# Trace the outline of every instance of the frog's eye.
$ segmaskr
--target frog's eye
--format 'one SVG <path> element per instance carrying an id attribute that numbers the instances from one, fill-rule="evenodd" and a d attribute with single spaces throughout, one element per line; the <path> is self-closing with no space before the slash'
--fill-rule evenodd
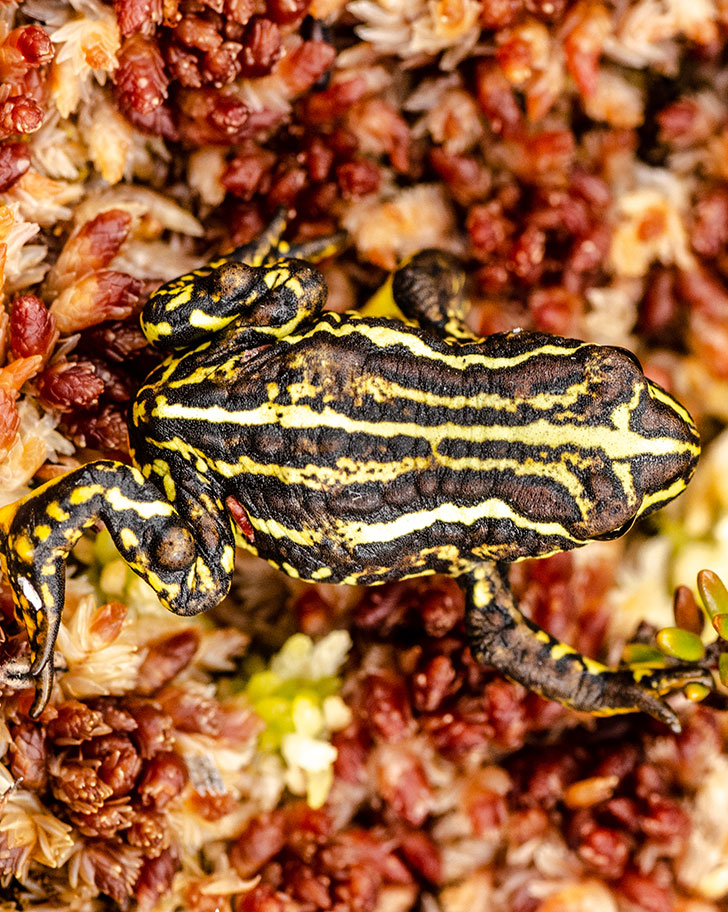
<path id="1" fill-rule="evenodd" d="M 161 569 L 173 571 L 180 570 L 190 565 L 195 558 L 196 550 L 194 539 L 190 532 L 182 526 L 170 526 L 155 538 L 151 552 L 156 565 Z"/>

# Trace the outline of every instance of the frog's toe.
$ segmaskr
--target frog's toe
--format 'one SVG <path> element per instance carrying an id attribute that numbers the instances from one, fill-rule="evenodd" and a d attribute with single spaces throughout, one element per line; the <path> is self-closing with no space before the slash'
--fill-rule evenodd
<path id="1" fill-rule="evenodd" d="M 34 687 L 35 695 L 30 712 L 31 717 L 36 718 L 41 714 L 49 699 L 53 683 L 55 671 L 67 671 L 67 664 L 60 654 L 54 653 L 52 662 L 48 660 L 38 673 L 34 671 L 30 656 L 20 656 L 9 659 L 0 665 L 0 688 L 6 688 L 11 691 Z"/>
<path id="2" fill-rule="evenodd" d="M 690 683 L 699 683 L 712 688 L 713 680 L 709 672 L 700 666 L 681 665 L 658 669 L 626 669 L 615 672 L 609 676 L 602 698 L 606 713 L 615 712 L 640 710 L 647 713 L 665 724 L 677 733 L 681 731 L 681 723 L 676 713 L 662 697 L 683 688 Z"/>
<path id="3" fill-rule="evenodd" d="M 655 693 L 663 695 L 679 690 L 691 683 L 699 683 L 711 688 L 714 682 L 711 674 L 706 668 L 700 665 L 675 665 L 675 666 L 656 669 L 651 669 L 641 675 L 635 668 L 630 672 L 637 683 L 648 688 Z"/>
<path id="4" fill-rule="evenodd" d="M 38 718 L 43 711 L 49 700 L 54 678 L 54 666 L 52 662 L 47 662 L 35 679 L 35 696 L 29 712 L 30 718 Z"/>

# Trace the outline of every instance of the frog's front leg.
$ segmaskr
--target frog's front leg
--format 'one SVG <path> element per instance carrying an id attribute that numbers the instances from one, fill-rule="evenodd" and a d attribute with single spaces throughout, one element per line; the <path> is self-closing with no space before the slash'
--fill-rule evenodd
<path id="1" fill-rule="evenodd" d="M 515 604 L 509 585 L 505 566 L 487 561 L 457 579 L 466 594 L 466 625 L 473 655 L 482 664 L 491 665 L 529 689 L 577 710 L 597 715 L 610 715 L 638 711 L 643 711 L 664 722 L 675 731 L 681 730 L 677 714 L 660 697 L 694 682 L 712 685 L 712 678 L 704 668 L 696 665 L 679 665 L 657 669 L 610 669 L 558 641 L 522 615 Z"/>
<path id="2" fill-rule="evenodd" d="M 24 672 L 17 661 L 0 670 L 0 679 L 10 683 L 27 683 L 35 680 L 38 686 L 32 714 L 39 715 L 47 701 L 53 678 L 52 655 L 61 617 L 65 591 L 65 562 L 84 530 L 103 519 L 122 557 L 157 593 L 162 603 L 176 614 L 190 616 L 217 605 L 229 590 L 234 560 L 232 531 L 229 522 L 218 524 L 215 535 L 201 534 L 189 516 L 183 516 L 139 470 L 115 461 L 98 461 L 81 467 L 42 486 L 0 512 L 0 533 L 8 577 L 20 617 L 24 622 L 30 642 L 30 660 Z"/>
<path id="3" fill-rule="evenodd" d="M 237 333 L 239 346 L 249 348 L 270 343 L 289 334 L 300 324 L 315 321 L 323 309 L 327 296 L 327 287 L 323 275 L 314 267 L 303 260 L 285 259 L 261 266 L 252 266 L 226 258 L 217 263 L 181 277 L 162 286 L 149 297 L 141 317 L 142 330 L 149 341 L 159 348 L 175 350 L 193 347 L 213 335 L 225 330 L 237 321 L 243 331 Z"/>

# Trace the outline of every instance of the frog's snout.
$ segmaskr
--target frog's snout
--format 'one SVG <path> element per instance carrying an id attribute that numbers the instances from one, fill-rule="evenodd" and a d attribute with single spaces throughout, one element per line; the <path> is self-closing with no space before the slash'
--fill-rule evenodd
<path id="1" fill-rule="evenodd" d="M 634 428 L 645 440 L 645 455 L 637 462 L 635 469 L 639 474 L 639 486 L 644 494 L 642 507 L 637 515 L 645 515 L 663 506 L 684 490 L 695 472 L 700 453 L 700 438 L 694 422 L 687 410 L 658 384 L 646 380 L 647 394 L 644 398 L 644 407 L 637 412 L 634 418 Z"/>

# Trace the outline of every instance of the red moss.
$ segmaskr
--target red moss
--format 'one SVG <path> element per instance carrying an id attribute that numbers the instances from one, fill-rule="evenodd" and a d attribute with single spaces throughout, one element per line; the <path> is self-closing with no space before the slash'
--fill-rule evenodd
<path id="1" fill-rule="evenodd" d="M 57 338 L 56 320 L 39 298 L 29 293 L 16 298 L 13 302 L 10 314 L 10 343 L 13 353 L 18 357 L 29 357 L 33 355 L 41 355 L 44 359 L 49 356 Z"/>
<path id="2" fill-rule="evenodd" d="M 59 362 L 44 370 L 38 378 L 37 385 L 40 400 L 48 407 L 63 410 L 91 405 L 97 401 L 104 389 L 103 381 L 98 377 L 90 364 L 83 362 Z"/>
<path id="3" fill-rule="evenodd" d="M 301 101 L 302 116 L 305 121 L 311 125 L 332 123 L 344 116 L 347 111 L 366 95 L 367 91 L 366 80 L 360 76 L 355 76 L 346 80 L 335 82 L 325 90 L 310 95 Z"/>
<path id="4" fill-rule="evenodd" d="M 165 817 L 157 812 L 145 810 L 136 810 L 132 824 L 126 833 L 126 838 L 130 845 L 138 847 L 143 853 L 146 858 L 157 858 L 169 845 L 169 836 Z"/>
<path id="5" fill-rule="evenodd" d="M 30 167 L 31 161 L 27 146 L 23 143 L 17 142 L 5 142 L 0 145 L 0 192 L 5 192 L 11 188 Z"/>
<path id="6" fill-rule="evenodd" d="M 391 674 L 369 674 L 362 680 L 360 689 L 364 715 L 374 738 L 389 743 L 396 743 L 411 735 L 413 730 L 413 720 L 406 685 L 404 680 Z"/>
<path id="7" fill-rule="evenodd" d="M 6 83 L 18 83 L 28 71 L 50 63 L 53 58 L 53 46 L 47 32 L 38 25 L 25 25 L 14 29 L 7 34 L 0 46 L 0 80 Z"/>
<path id="8" fill-rule="evenodd" d="M 165 849 L 156 857 L 146 859 L 142 865 L 133 891 L 141 911 L 146 912 L 152 908 L 160 897 L 168 893 L 172 883 L 173 877 L 177 869 L 177 861 L 175 853 L 169 849 Z"/>
<path id="9" fill-rule="evenodd" d="M 262 883 L 237 898 L 235 904 L 235 912 L 285 912 L 288 906 L 286 899 L 281 895 L 269 884 Z"/>
<path id="10" fill-rule="evenodd" d="M 498 64 L 494 61 L 484 61 L 478 64 L 476 72 L 476 87 L 477 99 L 493 133 L 507 137 L 515 135 L 521 126 L 523 116 L 516 100 L 512 86 L 507 80 Z"/>
<path id="11" fill-rule="evenodd" d="M 631 839 L 622 832 L 595 824 L 588 812 L 581 812 L 587 822 L 578 837 L 577 854 L 587 867 L 595 874 L 602 877 L 616 878 L 622 875 L 630 859 L 634 847 Z"/>
<path id="12" fill-rule="evenodd" d="M 181 792 L 187 780 L 187 770 L 183 760 L 174 751 L 159 751 L 145 765 L 137 790 L 138 795 L 143 805 L 159 810 L 163 809 L 167 804 Z"/>
<path id="13" fill-rule="evenodd" d="M 467 790 L 466 809 L 474 834 L 481 837 L 503 827 L 508 818 L 508 811 L 506 802 L 503 796 L 492 791 L 481 787 L 476 784 Z"/>
<path id="14" fill-rule="evenodd" d="M 47 731 L 49 738 L 58 745 L 75 745 L 97 736 L 109 733 L 111 729 L 104 719 L 103 714 L 85 703 L 75 700 L 68 700 L 55 707 L 55 717 L 47 723 Z"/>
<path id="15" fill-rule="evenodd" d="M 381 180 L 380 169 L 375 163 L 362 158 L 361 160 L 344 163 L 336 168 L 337 181 L 344 199 L 356 199 L 368 195 L 377 191 Z"/>
<path id="16" fill-rule="evenodd" d="M 28 721 L 24 721 L 11 727 L 10 754 L 11 758 L 10 769 L 15 780 L 22 784 L 23 788 L 38 791 L 44 790 L 48 780 L 47 767 L 48 751 L 46 733 L 41 725 Z"/>
<path id="17" fill-rule="evenodd" d="M 523 0 L 484 0 L 481 11 L 481 24 L 484 29 L 495 30 L 511 25 L 520 13 L 523 7 Z"/>
<path id="18" fill-rule="evenodd" d="M 43 108 L 39 102 L 32 98 L 25 95 L 20 95 L 9 98 L 0 104 L 0 140 L 14 134 L 27 134 L 35 132 L 42 125 L 44 114 Z"/>
<path id="19" fill-rule="evenodd" d="M 126 707 L 135 724 L 134 739 L 140 754 L 143 758 L 148 759 L 154 756 L 161 751 L 168 751 L 171 746 L 173 721 L 169 715 L 161 709 L 159 705 L 149 700 L 134 698 L 126 698 Z"/>
<path id="20" fill-rule="evenodd" d="M 164 102 L 167 96 L 168 80 L 164 67 L 164 61 L 155 39 L 136 33 L 125 40 L 117 55 L 118 67 L 114 72 L 114 81 L 122 110 L 132 110 L 142 115 L 149 115 Z"/>
<path id="21" fill-rule="evenodd" d="M 554 287 L 555 288 L 537 289 L 529 296 L 529 308 L 534 320 L 534 328 L 540 331 L 568 337 L 573 335 L 577 332 L 584 309 L 584 303 L 582 298 L 564 288 Z"/>
<path id="22" fill-rule="evenodd" d="M 617 889 L 627 900 L 645 912 L 672 912 L 674 905 L 670 891 L 657 883 L 653 876 L 631 869 L 622 876 L 617 885 Z"/>
<path id="23" fill-rule="evenodd" d="M 381 755 L 377 773 L 378 792 L 393 812 L 414 828 L 422 825 L 431 811 L 433 795 L 424 767 L 418 758 L 408 751 L 383 749 Z"/>
<path id="24" fill-rule="evenodd" d="M 256 122 L 248 108 L 240 99 L 221 90 L 204 87 L 199 89 L 191 89 L 180 92 L 177 99 L 181 116 L 180 129 L 182 137 L 192 145 L 220 144 L 225 145 L 240 141 L 255 133 L 256 126 L 262 127 L 265 120 Z M 262 118 L 269 117 L 271 126 L 280 116 L 262 112 Z"/>
<path id="25" fill-rule="evenodd" d="M 85 850 L 85 860 L 93 872 L 94 882 L 98 890 L 110 897 L 121 906 L 127 906 L 141 869 L 141 859 L 137 850 L 128 847 L 117 841 L 101 842 L 87 843 Z"/>
<path id="26" fill-rule="evenodd" d="M 154 641 L 146 645 L 147 653 L 139 669 L 136 692 L 143 695 L 152 694 L 170 681 L 191 662 L 199 646 L 199 635 L 195 629 L 189 628 Z"/>
<path id="27" fill-rule="evenodd" d="M 222 178 L 222 183 L 225 188 L 235 195 L 247 201 L 251 200 L 257 192 L 265 191 L 270 185 L 270 173 L 275 163 L 276 157 L 271 151 L 252 146 L 239 152 L 228 164 Z"/>
<path id="28" fill-rule="evenodd" d="M 450 658 L 441 655 L 433 657 L 416 676 L 413 682 L 413 704 L 418 711 L 425 712 L 435 712 L 444 701 L 458 690 L 461 683 L 461 679 L 454 667 Z"/>
<path id="29" fill-rule="evenodd" d="M 434 884 L 439 884 L 443 878 L 441 850 L 432 837 L 424 830 L 414 830 L 403 834 L 400 839 L 400 850 L 410 867 L 427 881 Z"/>
<path id="30" fill-rule="evenodd" d="M 430 163 L 437 174 L 446 186 L 456 202 L 463 206 L 468 206 L 486 197 L 491 186 L 491 176 L 489 171 L 486 167 L 477 157 L 447 152 L 438 146 L 430 150 Z"/>
<path id="31" fill-rule="evenodd" d="M 215 736 L 220 734 L 222 722 L 219 704 L 213 699 L 190 693 L 180 688 L 168 687 L 158 696 L 162 707 L 172 720 L 174 727 L 184 731 L 205 733 Z"/>
<path id="32" fill-rule="evenodd" d="M 53 794 L 57 800 L 68 806 L 69 811 L 82 815 L 91 815 L 103 808 L 106 801 L 114 790 L 101 780 L 97 772 L 96 765 L 79 760 L 64 759 L 58 756 L 49 766 L 51 777 L 51 787 Z"/>
<path id="33" fill-rule="evenodd" d="M 63 425 L 64 430 L 77 446 L 93 448 L 117 459 L 119 455 L 128 454 L 128 441 L 127 416 L 114 405 L 108 404 L 94 410 L 86 408 L 73 412 L 65 418 Z M 108 395 L 108 387 L 105 387 L 105 395 Z M 101 370 L 96 366 L 97 374 Z"/>
<path id="34" fill-rule="evenodd" d="M 117 732 L 96 738 L 83 745 L 84 758 L 100 760 L 95 773 L 111 790 L 110 798 L 118 798 L 129 793 L 133 788 L 142 767 L 142 761 L 128 734 Z"/>
<path id="35" fill-rule="evenodd" d="M 306 14 L 310 5 L 310 0 L 267 0 L 266 5 L 266 12 L 269 17 L 278 24 L 290 26 L 302 20 Z"/>
<path id="36" fill-rule="evenodd" d="M 285 84 L 288 91 L 292 96 L 297 97 L 312 88 L 332 66 L 336 55 L 336 50 L 330 45 L 323 41 L 312 40 L 305 41 L 284 57 L 277 69 L 277 74 Z"/>
<path id="37" fill-rule="evenodd" d="M 529 727 L 523 700 L 525 692 L 521 686 L 504 680 L 496 680 L 487 684 L 483 696 L 483 703 L 489 725 L 493 732 L 494 740 L 501 746 L 512 750 L 522 745 Z"/>
<path id="38" fill-rule="evenodd" d="M 126 37 L 140 31 L 146 26 L 147 30 L 151 25 L 158 25 L 163 19 L 163 0 L 114 0 L 114 8 L 121 33 Z"/>
<path id="39" fill-rule="evenodd" d="M 282 44 L 280 30 L 277 24 L 270 19 L 259 16 L 253 16 L 247 24 L 243 41 L 244 45 L 241 57 L 241 72 L 244 77 L 250 78 L 263 76 L 269 73 L 280 57 Z"/>
<path id="40" fill-rule="evenodd" d="M 723 251 L 728 240 L 728 186 L 721 185 L 712 189 L 697 201 L 694 211 L 694 220 L 691 236 L 691 242 L 694 250 L 701 256 L 708 258 L 715 258 Z"/>
<path id="41" fill-rule="evenodd" d="M 65 335 L 91 327 L 107 320 L 125 318 L 131 314 L 140 298 L 144 286 L 141 281 L 128 274 L 111 269 L 101 269 L 75 281 L 58 296 L 50 308 L 56 319 L 59 331 Z"/>

